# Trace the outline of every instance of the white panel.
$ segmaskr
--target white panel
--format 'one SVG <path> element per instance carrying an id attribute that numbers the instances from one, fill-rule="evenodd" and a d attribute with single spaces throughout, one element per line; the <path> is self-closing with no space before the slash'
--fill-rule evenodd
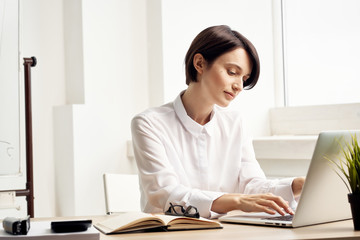
<path id="1" fill-rule="evenodd" d="M 23 110 L 23 85 L 20 81 L 19 54 L 19 2 L 15 0 L 0 0 L 0 117 L 0 190 L 17 189 L 25 189 L 26 173 L 24 147 L 25 137 L 23 125 L 25 121 Z"/>
<path id="2" fill-rule="evenodd" d="M 19 148 L 19 103 L 19 83 L 18 60 L 18 38 L 18 1 L 8 1 L 2 0 L 0 3 L 0 112 L 1 116 L 0 121 L 0 176 L 8 174 L 12 175 L 19 174 L 20 165 Z"/>

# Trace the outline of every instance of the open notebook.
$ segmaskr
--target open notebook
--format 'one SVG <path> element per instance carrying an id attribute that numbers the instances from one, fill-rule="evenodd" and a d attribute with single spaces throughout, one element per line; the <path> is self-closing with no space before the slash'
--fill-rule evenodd
<path id="1" fill-rule="evenodd" d="M 222 225 L 218 222 L 203 218 L 193 218 L 178 216 L 172 216 L 161 214 L 152 214 L 140 212 L 127 212 L 112 215 L 107 217 L 107 219 L 94 225 L 97 229 L 106 234 L 126 233 L 130 232 L 145 231 L 149 230 L 154 231 L 184 230 L 215 229 L 222 228 Z"/>
<path id="2" fill-rule="evenodd" d="M 286 215 L 287 219 L 283 219 L 283 217 L 271 215 L 264 213 L 246 213 L 239 215 L 232 216 L 228 215 L 221 217 L 219 221 L 228 222 L 250 224 L 257 224 L 284 227 L 298 227 L 335 221 L 351 219 L 351 210 L 347 198 L 348 190 L 340 178 L 335 172 L 335 169 L 325 157 L 335 160 L 339 157 L 341 153 L 338 141 L 343 143 L 351 141 L 351 136 L 355 134 L 360 138 L 360 131 L 329 131 L 320 133 L 316 145 L 308 171 L 301 195 L 295 214 L 292 216 Z"/>

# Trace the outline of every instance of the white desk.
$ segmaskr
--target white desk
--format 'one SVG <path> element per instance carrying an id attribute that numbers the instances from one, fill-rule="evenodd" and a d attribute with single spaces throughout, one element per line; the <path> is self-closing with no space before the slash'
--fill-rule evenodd
<path id="1" fill-rule="evenodd" d="M 274 240 L 280 240 L 285 239 L 289 240 L 296 239 L 360 239 L 360 231 L 354 231 L 352 219 L 351 220 L 343 221 L 298 228 L 281 228 L 261 226 L 256 226 L 235 224 L 223 223 L 224 229 L 202 230 L 183 231 L 161 232 L 133 233 L 110 235 L 105 235 L 101 233 L 100 238 L 102 240 L 129 239 L 144 239 L 153 240 L 169 239 L 173 240 L 182 239 L 201 240 L 199 239 L 213 240 L 234 239 L 238 240 L 242 239 L 259 240 L 265 240 L 269 239 Z M 77 219 L 76 217 L 63 217 L 61 218 L 34 219 L 34 221 L 49 220 L 54 220 Z M 93 223 L 104 220 L 107 216 L 95 216 L 91 217 L 85 217 L 93 220 Z M 84 217 L 80 217 L 78 219 L 83 219 Z"/>

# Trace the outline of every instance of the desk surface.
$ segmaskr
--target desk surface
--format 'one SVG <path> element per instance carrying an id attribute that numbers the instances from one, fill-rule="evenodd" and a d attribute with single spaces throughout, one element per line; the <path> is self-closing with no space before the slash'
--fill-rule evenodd
<path id="1" fill-rule="evenodd" d="M 100 238 L 102 240 L 129 239 L 146 239 L 150 240 L 167 239 L 175 240 L 180 239 L 193 239 L 197 240 L 201 239 L 212 240 L 235 239 L 265 240 L 268 239 L 275 240 L 288 239 L 360 239 L 360 231 L 354 231 L 352 220 L 351 220 L 316 225 L 298 228 L 283 228 L 260 226 L 243 225 L 237 224 L 223 223 L 223 229 L 201 230 L 181 231 L 161 232 L 139 233 L 133 233 L 110 235 L 105 235 L 101 233 Z M 92 219 L 94 223 L 104 220 L 107 216 L 97 216 L 93 217 L 86 217 Z M 76 219 L 76 217 L 69 218 L 36 219 L 36 221 L 47 220 L 55 220 Z M 78 217 L 78 219 L 82 219 L 85 217 Z"/>

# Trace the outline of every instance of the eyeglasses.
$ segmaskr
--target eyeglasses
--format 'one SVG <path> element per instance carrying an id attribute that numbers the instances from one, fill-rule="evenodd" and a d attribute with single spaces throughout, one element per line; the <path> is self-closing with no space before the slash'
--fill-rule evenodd
<path id="1" fill-rule="evenodd" d="M 199 218 L 200 216 L 200 215 L 196 207 L 190 205 L 186 209 L 182 206 L 180 205 L 173 205 L 171 202 L 169 208 L 165 213 L 165 215 L 182 216 L 194 218 Z"/>

